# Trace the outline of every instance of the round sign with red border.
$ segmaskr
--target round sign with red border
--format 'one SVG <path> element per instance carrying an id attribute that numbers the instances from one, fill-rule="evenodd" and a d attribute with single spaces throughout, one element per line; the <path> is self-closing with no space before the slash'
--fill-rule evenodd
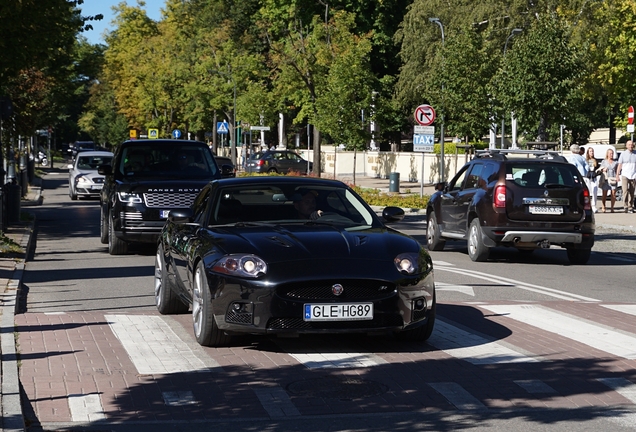
<path id="1" fill-rule="evenodd" d="M 628 109 L 628 124 L 633 124 L 634 120 L 634 110 L 633 106 L 630 106 Z"/>
<path id="2" fill-rule="evenodd" d="M 430 105 L 424 104 L 417 107 L 414 114 L 414 118 L 419 125 L 426 126 L 432 125 L 436 117 L 436 113 L 434 109 Z"/>

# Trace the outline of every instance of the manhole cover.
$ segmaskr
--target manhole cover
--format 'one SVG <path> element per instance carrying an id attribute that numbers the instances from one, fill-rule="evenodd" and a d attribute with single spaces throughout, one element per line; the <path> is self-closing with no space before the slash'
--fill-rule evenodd
<path id="1" fill-rule="evenodd" d="M 369 381 L 354 377 L 330 377 L 332 376 L 294 382 L 287 387 L 288 391 L 298 396 L 343 399 L 355 399 L 379 395 L 388 391 L 388 387 L 377 382 Z"/>

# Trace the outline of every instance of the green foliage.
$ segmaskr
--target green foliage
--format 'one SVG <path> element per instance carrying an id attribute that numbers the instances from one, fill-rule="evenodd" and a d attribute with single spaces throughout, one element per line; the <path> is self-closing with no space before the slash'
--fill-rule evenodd
<path id="1" fill-rule="evenodd" d="M 386 193 L 382 192 L 377 189 L 362 188 L 358 186 L 350 185 L 369 205 L 382 207 L 393 206 L 410 209 L 425 209 L 431 196 L 425 195 L 421 197 L 416 194 L 404 194 Z"/>

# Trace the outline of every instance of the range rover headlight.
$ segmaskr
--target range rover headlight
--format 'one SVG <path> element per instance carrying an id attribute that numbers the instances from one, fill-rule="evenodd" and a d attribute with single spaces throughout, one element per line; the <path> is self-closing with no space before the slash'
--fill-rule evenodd
<path id="1" fill-rule="evenodd" d="M 118 197 L 121 202 L 130 204 L 137 203 L 141 203 L 142 201 L 140 194 L 136 193 L 118 192 Z"/>
<path id="2" fill-rule="evenodd" d="M 223 257 L 215 263 L 212 269 L 214 272 L 231 275 L 232 276 L 255 278 L 267 273 L 267 264 L 260 258 L 254 255 L 240 254 L 234 254 Z"/>

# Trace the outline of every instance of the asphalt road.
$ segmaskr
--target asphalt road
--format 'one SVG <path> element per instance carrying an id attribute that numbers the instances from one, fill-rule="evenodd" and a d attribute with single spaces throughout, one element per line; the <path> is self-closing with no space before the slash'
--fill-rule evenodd
<path id="1" fill-rule="evenodd" d="M 449 242 L 445 251 L 432 253 L 438 294 L 438 320 L 433 335 L 427 344 L 405 344 L 385 336 L 361 337 L 239 338 L 231 348 L 202 348 L 193 339 L 190 315 L 160 316 L 155 310 L 153 294 L 154 249 L 142 247 L 123 257 L 111 257 L 99 240 L 99 211 L 97 201 L 70 201 L 65 174 L 49 174 L 44 181 L 44 204 L 34 210 L 38 223 L 35 259 L 28 263 L 24 278 L 25 296 L 16 319 L 20 356 L 20 378 L 26 400 L 24 410 L 29 430 L 193 431 L 226 428 L 237 430 L 350 430 L 543 430 L 636 430 L 636 307 L 633 284 L 636 275 L 632 233 L 603 232 L 587 266 L 570 266 L 564 250 L 550 248 L 527 255 L 503 248 L 494 251 L 488 263 L 473 263 L 467 256 L 465 243 Z M 414 216 L 394 227 L 424 241 L 425 221 Z"/>

